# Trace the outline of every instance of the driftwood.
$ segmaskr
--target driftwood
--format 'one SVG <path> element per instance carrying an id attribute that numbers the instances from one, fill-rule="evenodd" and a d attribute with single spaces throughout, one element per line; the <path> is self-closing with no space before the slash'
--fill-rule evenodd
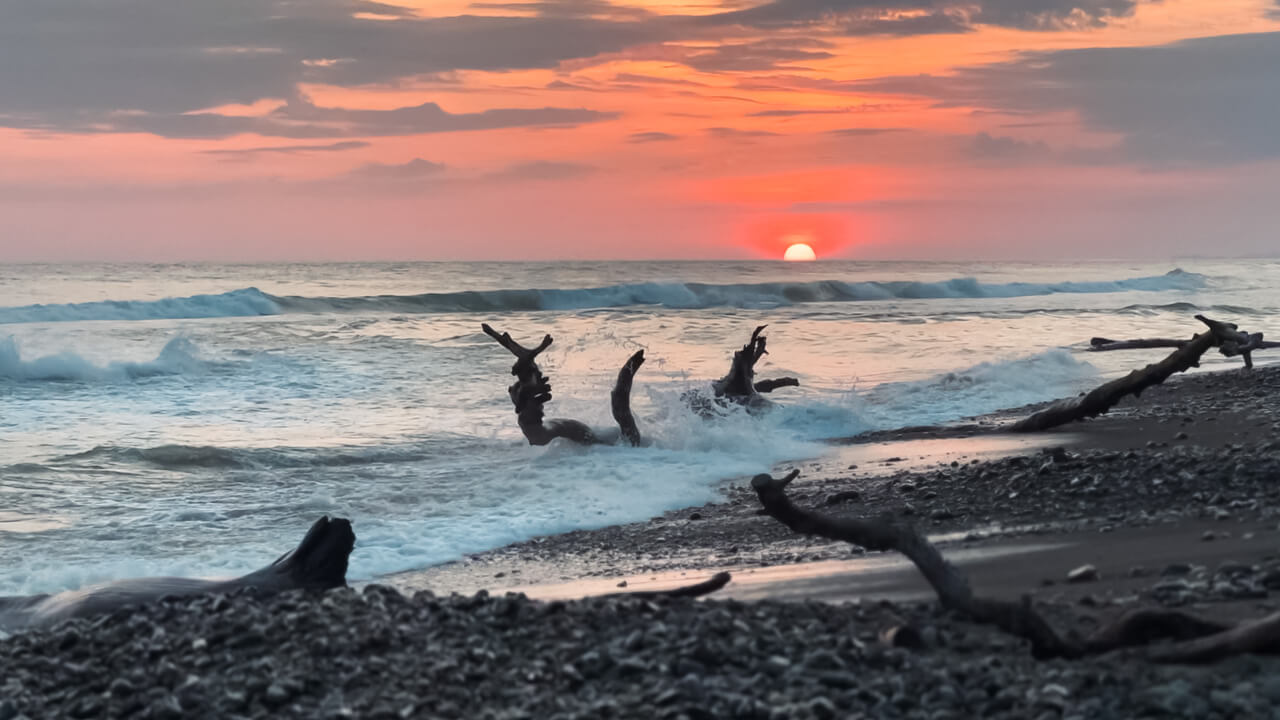
<path id="1" fill-rule="evenodd" d="M 797 378 L 787 377 L 755 381 L 755 366 L 766 353 L 766 337 L 761 334 L 768 325 L 761 325 L 754 330 L 749 341 L 742 349 L 735 352 L 729 372 L 711 385 L 716 398 L 729 400 L 750 406 L 767 403 L 759 395 L 784 387 L 794 387 L 799 385 Z"/>
<path id="2" fill-rule="evenodd" d="M 1062 400 L 1012 425 L 1009 429 L 1013 432 L 1031 432 L 1044 430 L 1104 413 L 1128 395 L 1139 396 L 1145 389 L 1162 383 L 1172 375 L 1198 366 L 1202 354 L 1215 347 L 1245 356 L 1246 367 L 1253 367 L 1248 353 L 1254 348 L 1253 342 L 1261 342 L 1261 334 L 1251 335 L 1239 332 L 1236 325 L 1213 320 L 1201 315 L 1194 316 L 1207 326 L 1208 330 L 1192 337 L 1163 360 L 1104 384 L 1081 396 Z"/>
<path id="3" fill-rule="evenodd" d="M 1145 658 L 1158 663 L 1203 663 L 1245 653 L 1280 653 L 1280 612 L 1233 626 L 1206 620 L 1181 612 L 1155 608 L 1139 608 L 1126 612 L 1085 639 L 1059 633 L 1034 607 L 1029 594 L 1014 602 L 976 596 L 966 576 L 915 528 L 885 519 L 861 519 L 830 516 L 797 507 L 786 494 L 786 486 L 800 474 L 794 470 L 780 480 L 767 474 L 756 475 L 751 483 L 766 513 L 797 533 L 844 541 L 872 550 L 892 550 L 902 553 L 913 563 L 933 589 L 943 607 L 1027 641 L 1034 656 L 1041 659 L 1081 657 L 1148 645 L 1167 639 L 1174 642 L 1147 648 Z"/>
<path id="4" fill-rule="evenodd" d="M 1182 349 L 1191 341 L 1167 338 L 1159 338 L 1124 340 L 1117 340 L 1101 337 L 1092 337 L 1088 351 L 1098 352 L 1136 349 L 1169 348 Z M 1242 356 L 1246 368 L 1252 368 L 1251 351 L 1280 348 L 1280 342 L 1263 340 L 1263 333 L 1241 334 L 1242 339 L 1234 342 L 1227 342 L 1219 345 L 1219 352 L 1226 357 Z"/>
<path id="5" fill-rule="evenodd" d="M 626 597 L 648 599 L 667 598 L 699 597 L 722 589 L 731 579 L 730 573 L 721 571 L 708 580 L 698 583 L 666 590 L 652 591 L 636 591 L 611 593 L 600 596 L 608 598 L 619 597 Z"/>
<path id="6" fill-rule="evenodd" d="M 507 332 L 499 333 L 487 324 L 482 324 L 482 330 L 517 358 L 510 372 L 517 380 L 509 388 L 509 394 L 513 403 L 520 427 L 530 445 L 545 445 L 557 438 L 564 438 L 580 444 L 612 444 L 620 436 L 635 447 L 641 443 L 641 437 L 630 407 L 630 397 L 634 376 L 645 360 L 643 350 L 636 351 L 624 364 L 619 373 L 611 398 L 612 414 L 619 427 L 618 434 L 596 431 L 580 421 L 569 419 L 544 419 L 544 405 L 552 398 L 550 381 L 537 366 L 536 358 L 552 344 L 553 340 L 548 333 L 536 347 L 528 348 L 515 341 Z"/>

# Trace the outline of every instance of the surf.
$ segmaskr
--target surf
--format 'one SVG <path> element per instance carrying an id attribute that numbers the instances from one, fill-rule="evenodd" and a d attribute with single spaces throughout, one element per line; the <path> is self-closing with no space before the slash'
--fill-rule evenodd
<path id="1" fill-rule="evenodd" d="M 848 282 L 836 280 L 722 284 L 691 282 L 651 282 L 568 289 L 503 289 L 434 293 L 340 297 L 318 296 L 276 296 L 252 286 L 220 294 L 205 294 L 148 301 L 106 301 L 68 304 L 47 304 L 0 308 L 0 324 L 246 317 L 306 313 L 395 313 L 399 314 L 492 313 L 519 311 L 573 311 L 634 307 L 657 307 L 679 310 L 718 308 L 765 309 L 817 303 L 845 303 L 902 300 L 999 299 L 1066 294 L 1092 294 L 1136 291 L 1149 292 L 1192 291 L 1207 287 L 1207 276 L 1176 269 L 1165 274 L 1116 280 L 1088 281 L 987 283 L 968 276 L 935 282 L 901 280 Z"/>

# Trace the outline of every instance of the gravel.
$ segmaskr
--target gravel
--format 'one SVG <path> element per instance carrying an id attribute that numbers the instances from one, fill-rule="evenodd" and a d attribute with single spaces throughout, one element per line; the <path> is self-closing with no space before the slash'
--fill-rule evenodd
<path id="1" fill-rule="evenodd" d="M 930 605 L 788 603 L 601 598 L 542 604 L 517 595 L 436 596 L 424 591 L 410 597 L 381 585 L 319 594 L 291 593 L 263 598 L 246 591 L 230 597 L 171 600 L 93 620 L 81 620 L 0 641 L 0 720 L 22 717 L 251 718 L 282 717 L 331 718 L 921 718 L 1280 718 L 1280 659 L 1243 657 L 1207 668 L 1154 666 L 1119 655 L 1077 662 L 1033 660 L 1018 642 L 958 620 Z M 889 648 L 876 638 L 899 625 L 916 629 L 924 649 Z"/>

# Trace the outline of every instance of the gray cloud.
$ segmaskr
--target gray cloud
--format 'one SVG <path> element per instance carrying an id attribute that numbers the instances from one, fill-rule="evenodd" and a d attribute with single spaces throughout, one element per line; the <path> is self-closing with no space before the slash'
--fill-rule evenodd
<path id="1" fill-rule="evenodd" d="M 598 172 L 599 168 L 590 165 L 567 162 L 547 161 L 534 161 L 510 166 L 489 176 L 496 179 L 519 180 L 558 180 L 582 177 Z"/>
<path id="2" fill-rule="evenodd" d="M 1138 0 L 781 0 L 771 0 L 750 8 L 708 16 L 702 22 L 735 24 L 759 28 L 824 28 L 846 35 L 910 35 L 963 32 L 980 25 L 991 25 L 1030 30 L 1082 29 L 1104 26 L 1114 19 L 1132 14 Z"/>
<path id="3" fill-rule="evenodd" d="M 606 0 L 541 0 L 537 2 L 472 2 L 469 8 L 488 10 L 496 10 L 521 13 L 527 13 L 543 17 L 566 17 L 573 18 L 594 17 L 635 19 L 648 17 L 653 14 L 646 9 L 616 5 Z"/>
<path id="4" fill-rule="evenodd" d="M 443 164 L 431 162 L 421 158 L 415 158 L 407 162 L 396 164 L 370 163 L 357 168 L 348 173 L 347 177 L 359 179 L 376 180 L 413 180 L 437 176 L 445 172 L 448 168 Z"/>
<path id="5" fill-rule="evenodd" d="M 188 113 L 151 113 L 145 112 L 111 113 L 97 115 L 77 114 L 77 122 L 60 129 L 86 133 L 121 132 L 143 132 L 170 138 L 214 139 L 249 133 L 270 137 L 309 138 L 394 136 L 535 126 L 570 126 L 613 118 L 617 114 L 566 108 L 493 109 L 475 113 L 450 113 L 434 103 L 384 110 L 368 110 L 317 106 L 305 97 L 295 97 L 284 105 L 262 116 L 236 116 L 210 112 Z M 35 129 L 52 129 L 43 123 L 27 126 Z M 22 127 L 21 118 L 9 120 L 12 125 Z"/>
<path id="6" fill-rule="evenodd" d="M 454 72 L 549 68 L 635 49 L 706 72 L 741 72 L 790 67 L 833 56 L 820 38 L 833 34 L 961 32 L 980 23 L 1034 29 L 1096 26 L 1132 12 L 1136 0 L 770 0 L 746 9 L 704 16 L 666 16 L 598 0 L 544 0 L 534 3 L 486 2 L 478 6 L 512 13 L 508 16 L 427 17 L 394 4 L 365 0 L 0 0 L 0 126 L 80 132 L 142 131 L 177 137 L 216 137 L 263 129 L 278 137 L 329 137 L 334 133 L 307 124 L 291 129 L 278 118 L 257 121 L 202 112 L 219 106 L 293 97 L 302 83 L 344 86 L 386 85 Z M 741 42 L 742 29 L 802 29 L 807 34 Z"/>
<path id="7" fill-rule="evenodd" d="M 300 154 L 338 152 L 369 147 L 370 143 L 362 141 L 340 141 L 327 144 L 288 145 L 278 146 L 266 146 L 236 149 L 217 149 L 201 151 L 202 154 L 222 156 L 242 159 L 258 155 L 273 154 Z"/>
<path id="8" fill-rule="evenodd" d="M 1280 32 L 1193 39 L 1165 46 L 1091 49 L 1028 53 L 1011 62 L 961 69 L 948 76 L 926 75 L 878 78 L 856 84 L 862 91 L 925 96 L 950 106 L 969 106 L 1019 113 L 1076 112 L 1089 129 L 1123 135 L 1120 145 L 1109 156 L 1113 162 L 1136 162 L 1152 166 L 1232 164 L 1280 156 L 1280 72 Z"/>
<path id="9" fill-rule="evenodd" d="M 844 128 L 827 131 L 829 134 L 847 137 L 866 137 L 891 133 L 906 132 L 907 128 L 864 128 Z"/>
<path id="10" fill-rule="evenodd" d="M 792 67 L 792 63 L 816 61 L 831 58 L 834 54 L 820 48 L 831 47 L 828 43 L 810 38 L 784 38 L 763 40 L 741 43 L 726 43 L 711 47 L 682 48 L 681 63 L 703 72 L 748 72 Z"/>
<path id="11" fill-rule="evenodd" d="M 969 149 L 972 156 L 981 159 L 1005 161 L 1015 161 L 1048 157 L 1051 151 L 1047 144 L 1041 141 L 1025 141 L 1006 136 L 994 136 L 986 132 L 981 132 L 973 136 Z"/>
<path id="12" fill-rule="evenodd" d="M 783 110 L 780 109 L 776 110 L 769 110 L 756 112 L 749 114 L 749 117 L 790 117 L 810 115 L 845 114 L 850 111 L 847 109 L 803 109 Z"/>
<path id="13" fill-rule="evenodd" d="M 647 143 L 673 141 L 679 139 L 679 136 L 663 132 L 652 131 L 650 132 L 640 132 L 631 134 L 628 138 L 628 142 L 635 143 Z"/>
<path id="14" fill-rule="evenodd" d="M 563 60 L 589 57 L 668 37 L 664 24 L 571 17 L 474 17 L 422 18 L 389 5 L 343 0 L 218 0 L 99 0 L 90 4 L 75 0 L 0 0 L 0 124 L 15 127 L 83 130 L 85 125 L 101 125 L 106 114 L 126 111 L 164 117 L 228 104 L 291 97 L 302 82 L 349 86 L 393 82 L 422 75 L 459 70 L 498 70 L 554 67 Z M 194 136 L 221 135 L 219 127 L 245 123 L 205 116 L 192 122 Z M 378 20 L 354 17 L 361 11 L 397 18 Z"/>
<path id="15" fill-rule="evenodd" d="M 728 127 L 711 127 L 706 129 L 705 132 L 710 135 L 722 139 L 726 139 L 747 141 L 765 137 L 771 137 L 778 136 L 778 133 L 761 130 L 747 130 Z"/>

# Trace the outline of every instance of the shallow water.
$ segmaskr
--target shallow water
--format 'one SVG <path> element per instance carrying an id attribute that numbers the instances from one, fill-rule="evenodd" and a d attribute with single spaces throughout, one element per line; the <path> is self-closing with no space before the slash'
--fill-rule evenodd
<path id="1" fill-rule="evenodd" d="M 294 544 L 320 513 L 353 517 L 359 541 L 350 566 L 353 579 L 417 568 L 539 534 L 614 524 L 713 499 L 721 481 L 833 451 L 820 441 L 868 430 L 940 422 L 1074 393 L 1104 377 L 1159 357 L 1159 352 L 1085 353 L 1089 336 L 1190 336 L 1197 311 L 1263 330 L 1280 326 L 1280 262 L 1196 262 L 1172 264 L 688 263 L 0 266 L 0 554 L 0 595 L 39 592 L 138 574 L 234 574 L 257 568 Z M 483 321 L 532 343 L 545 332 L 557 338 L 541 362 L 556 388 L 548 413 L 609 426 L 608 394 L 621 361 L 641 346 L 649 359 L 637 377 L 633 405 L 650 448 L 526 446 L 506 396 L 511 357 L 478 330 Z M 797 375 L 803 387 L 778 391 L 779 410 L 762 419 L 736 414 L 708 423 L 687 412 L 679 395 L 718 377 L 756 324 L 766 324 L 770 345 L 760 376 Z"/>

